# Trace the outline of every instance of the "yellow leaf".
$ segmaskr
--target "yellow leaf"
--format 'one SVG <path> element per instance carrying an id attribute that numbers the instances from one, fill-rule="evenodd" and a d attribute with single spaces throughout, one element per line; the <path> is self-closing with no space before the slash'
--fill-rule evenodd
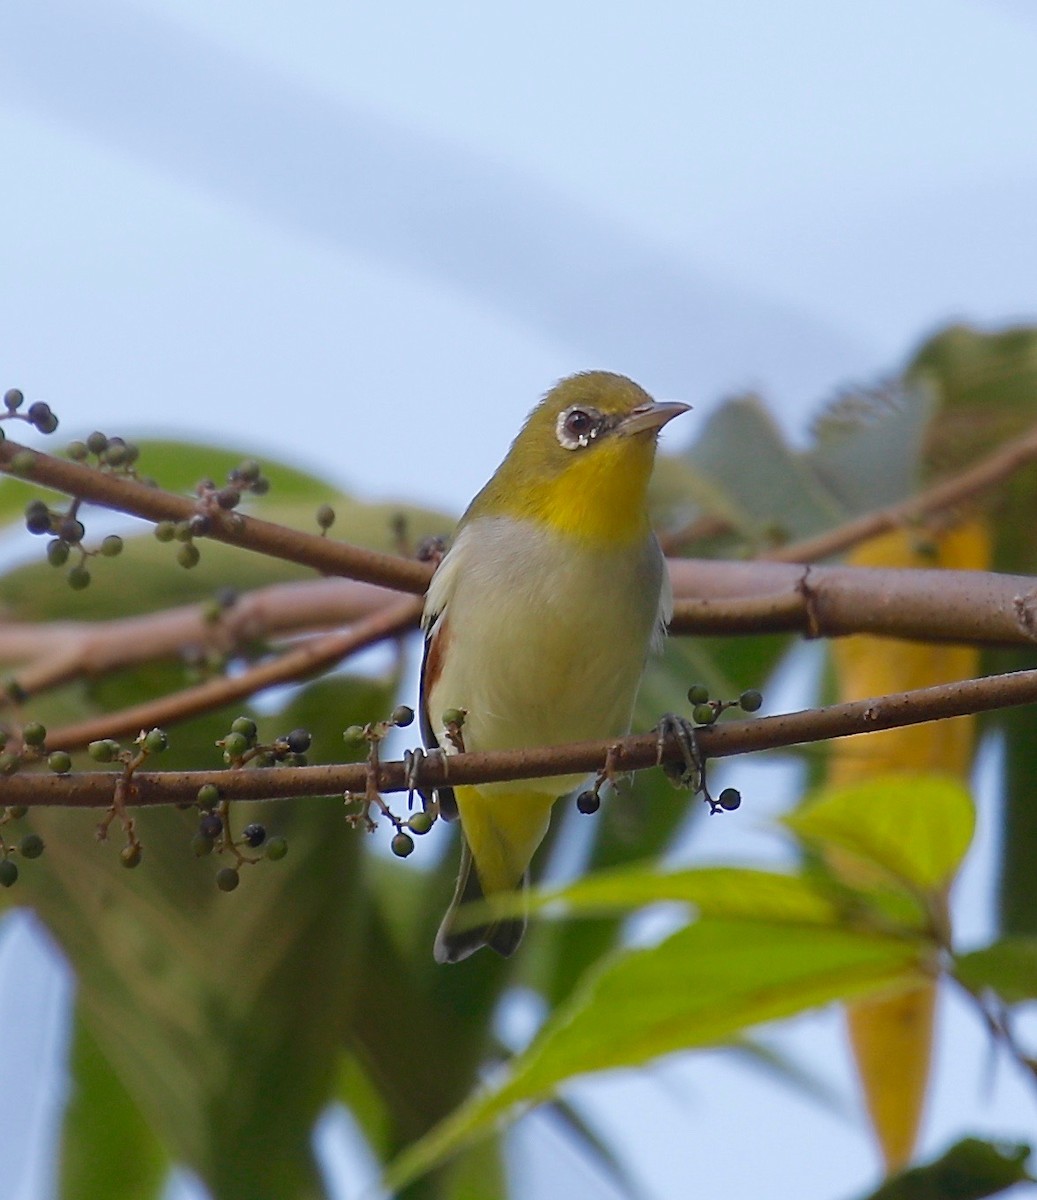
<path id="1" fill-rule="evenodd" d="M 911 1160 L 928 1086 L 936 984 L 928 984 L 889 998 L 862 1002 L 847 1008 L 848 1029 L 868 1113 L 888 1173 L 894 1173 Z M 975 732 L 975 719 L 964 717 L 840 740 L 832 749 L 828 773 L 829 785 L 861 784 L 876 776 L 939 770 L 966 779 L 971 763 Z M 865 636 L 837 640 L 831 648 L 840 700 L 860 699 L 972 677 L 978 669 L 978 652 L 972 647 L 937 644 L 926 645 Z M 934 538 L 901 529 L 862 545 L 849 557 L 853 565 L 883 567 L 941 567 L 951 569 L 986 569 L 990 559 L 989 534 L 981 521 L 971 520 Z M 850 883 L 867 884 L 860 861 L 837 853 L 829 861 Z"/>

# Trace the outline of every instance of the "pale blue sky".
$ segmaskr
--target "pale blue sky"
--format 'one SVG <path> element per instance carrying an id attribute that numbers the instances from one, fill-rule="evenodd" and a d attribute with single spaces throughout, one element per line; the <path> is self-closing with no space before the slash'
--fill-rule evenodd
<path id="1" fill-rule="evenodd" d="M 920 338 L 949 318 L 995 324 L 1037 316 L 1037 9 L 1026 0 L 936 0 L 676 2 L 333 3 L 329 0 L 7 0 L 0 11 L 0 371 L 0 383 L 52 402 L 68 430 L 185 432 L 296 458 L 368 496 L 401 496 L 458 511 L 495 466 L 525 411 L 555 378 L 586 366 L 625 370 L 659 395 L 689 400 L 700 417 L 724 393 L 752 386 L 772 400 L 790 431 L 835 387 L 894 369 Z M 599 1088 L 597 1103 L 660 1200 L 683 1195 L 689 1169 L 703 1177 L 701 1195 L 754 1196 L 767 1178 L 769 1200 L 837 1200 L 867 1186 L 874 1166 L 862 1131 L 729 1064 L 698 1060 Z M 982 1093 L 984 1041 L 960 1012 L 948 1021 L 927 1150 L 968 1126 L 1026 1135 L 1034 1109 L 1003 1069 L 992 1092 Z M 0 1011 L 58 1004 L 47 966 L 32 967 L 19 931 L 19 970 L 10 970 L 12 943 L 0 955 Z M 788 1037 L 849 1096 L 835 1022 L 825 1016 L 798 1023 Z M 538 1198 L 598 1196 L 562 1151 L 541 1152 Z M 985 857 L 971 866 L 962 919 L 988 927 L 990 813 L 985 814 Z M 744 825 L 706 821 L 701 853 L 734 853 Z M 25 1141 L 0 1145 L 18 1200 L 38 1200 L 39 1176 L 12 1177 Z M 0 1097 L 0 1132 L 33 1111 L 31 1098 L 8 1087 Z"/>

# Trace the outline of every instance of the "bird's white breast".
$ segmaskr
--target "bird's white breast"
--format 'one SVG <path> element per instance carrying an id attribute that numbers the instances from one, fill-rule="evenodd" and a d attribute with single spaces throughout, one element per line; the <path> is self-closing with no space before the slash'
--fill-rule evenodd
<path id="1" fill-rule="evenodd" d="M 431 582 L 426 605 L 426 623 L 446 638 L 440 671 L 429 690 L 428 711 L 434 730 L 441 731 L 443 711 L 455 707 L 468 710 L 463 736 L 467 750 L 505 749 L 613 736 L 627 732 L 639 681 L 653 636 L 670 613 L 669 589 L 662 556 L 654 536 L 613 550 L 589 546 L 529 523 L 505 517 L 483 517 L 466 524 Z M 561 779 L 551 784 L 560 794 L 580 780 Z"/>

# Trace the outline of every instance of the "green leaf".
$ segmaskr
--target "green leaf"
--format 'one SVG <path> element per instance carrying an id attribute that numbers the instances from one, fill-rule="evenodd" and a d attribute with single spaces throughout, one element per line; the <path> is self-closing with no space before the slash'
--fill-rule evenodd
<path id="1" fill-rule="evenodd" d="M 770 414 L 757 397 L 751 395 L 727 401 L 712 413 L 695 444 L 686 452 L 685 460 L 713 491 L 703 508 L 724 518 L 751 540 L 790 540 L 828 527 L 842 517 L 841 506 L 788 445 Z M 752 467 L 747 468 L 746 447 L 752 447 Z"/>
<path id="2" fill-rule="evenodd" d="M 82 1200 L 140 1200 L 160 1194 L 169 1165 L 168 1156 L 88 1028 L 76 1017 L 70 1060 L 70 1095 L 65 1114 L 61 1150 L 61 1195 Z"/>
<path id="3" fill-rule="evenodd" d="M 954 973 L 966 986 L 975 991 L 992 990 L 1006 1003 L 1011 1004 L 1037 999 L 1037 937 L 1008 937 L 979 950 L 956 956 Z"/>
<path id="4" fill-rule="evenodd" d="M 631 911 L 652 903 L 684 903 L 693 906 L 700 917 L 773 921 L 777 924 L 830 925 L 838 922 L 839 908 L 810 881 L 801 877 L 747 868 L 711 867 L 664 873 L 650 863 L 627 869 L 595 873 L 561 888 L 532 893 L 529 900 L 532 911 L 559 906 L 566 916 Z"/>
<path id="5" fill-rule="evenodd" d="M 558 1009 L 533 1044 L 493 1086 L 473 1098 L 396 1161 L 386 1175 L 390 1189 L 425 1172 L 492 1128 L 511 1109 L 544 1100 L 562 1083 L 587 1072 L 640 1065 L 661 1055 L 726 1042 L 759 1022 L 778 1019 L 837 999 L 846 1000 L 915 985 L 924 977 L 919 963 L 924 943 L 830 926 L 782 924 L 770 921 L 708 919 L 683 929 L 656 947 L 619 954 L 586 980 L 567 1004 Z"/>
<path id="6" fill-rule="evenodd" d="M 243 867 L 241 886 L 229 896 L 216 890 L 214 878 L 220 859 L 193 857 L 189 845 L 198 814 L 165 809 L 143 811 L 136 816 L 145 856 L 139 868 L 129 872 L 118 863 L 118 823 L 111 830 L 115 845 L 98 844 L 93 833 L 99 814 L 68 811 L 34 811 L 25 821 L 44 835 L 47 851 L 19 880 L 20 900 L 31 903 L 76 968 L 80 1018 L 109 1067 L 169 1156 L 192 1167 L 218 1200 L 253 1200 L 258 1196 L 311 1199 L 323 1194 L 310 1143 L 312 1124 L 332 1093 L 343 1033 L 362 974 L 355 957 L 363 926 L 358 863 L 364 841 L 343 823 L 340 799 L 232 805 L 234 830 L 255 819 L 289 840 L 286 859 Z M 289 709 L 263 723 L 279 732 L 305 723 L 314 735 L 314 758 L 341 745 L 340 726 L 389 710 L 392 687 L 336 676 L 297 691 Z M 211 761 L 214 715 L 177 728 L 163 767 Z"/>
<path id="7" fill-rule="evenodd" d="M 971 841 L 974 827 L 974 806 L 969 792 L 952 776 L 899 774 L 825 790 L 783 820 L 802 840 L 819 849 L 837 847 L 879 868 L 910 888 L 934 891 L 946 885 L 956 873 Z"/>
<path id="8" fill-rule="evenodd" d="M 997 1144 L 973 1137 L 966 1137 L 953 1145 L 940 1157 L 928 1164 L 911 1168 L 884 1183 L 880 1188 L 861 1200 L 978 1200 L 995 1195 L 1019 1183 L 1032 1182 L 1034 1177 L 1025 1168 L 1032 1149 L 1028 1145 L 1011 1143 Z"/>
<path id="9" fill-rule="evenodd" d="M 891 504 L 908 496 L 917 488 L 925 440 L 937 406 L 932 388 L 919 385 L 911 387 L 887 387 L 874 390 L 855 389 L 828 405 L 814 422 L 815 445 L 805 454 L 805 461 L 832 495 L 837 497 L 846 517 L 870 512 L 880 504 Z"/>

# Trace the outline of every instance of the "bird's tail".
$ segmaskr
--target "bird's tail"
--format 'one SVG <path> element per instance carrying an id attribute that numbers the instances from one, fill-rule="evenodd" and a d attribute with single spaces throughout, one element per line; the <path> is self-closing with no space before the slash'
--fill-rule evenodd
<path id="1" fill-rule="evenodd" d="M 453 897 L 437 933 L 434 945 L 434 960 L 441 964 L 458 962 L 468 957 L 483 946 L 488 946 L 504 957 L 513 954 L 524 934 L 527 922 L 525 914 L 505 917 L 485 923 L 473 924 L 466 916 L 466 906 L 485 903 L 485 897 L 467 840 L 462 833 L 461 863 Z M 518 886 L 524 892 L 527 878 L 524 874 Z"/>

